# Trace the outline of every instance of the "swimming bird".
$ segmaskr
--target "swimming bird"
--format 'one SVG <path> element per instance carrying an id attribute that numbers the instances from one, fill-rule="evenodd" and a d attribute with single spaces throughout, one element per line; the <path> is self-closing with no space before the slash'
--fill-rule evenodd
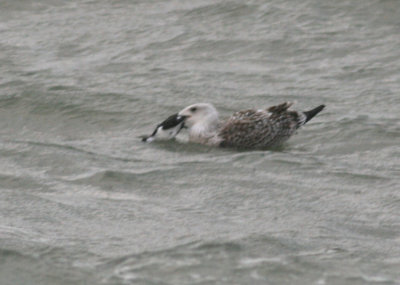
<path id="1" fill-rule="evenodd" d="M 157 126 L 151 135 L 147 136 L 143 136 L 141 137 L 143 142 L 151 142 L 155 140 L 166 140 L 174 138 L 181 130 L 184 126 L 184 121 L 185 117 L 181 115 L 175 114 L 173 114 L 161 123 L 157 125 Z"/>
<path id="2" fill-rule="evenodd" d="M 257 110 L 253 109 L 238 111 L 225 121 L 220 121 L 218 112 L 212 104 L 206 103 L 196 103 L 185 108 L 177 114 L 183 118 L 184 125 L 188 128 L 189 134 L 189 141 L 212 146 L 261 149 L 278 146 L 287 140 L 302 126 L 317 114 L 324 109 L 325 105 L 321 105 L 311 110 L 303 112 L 287 110 L 291 107 L 292 103 L 287 102 L 264 109 Z"/>

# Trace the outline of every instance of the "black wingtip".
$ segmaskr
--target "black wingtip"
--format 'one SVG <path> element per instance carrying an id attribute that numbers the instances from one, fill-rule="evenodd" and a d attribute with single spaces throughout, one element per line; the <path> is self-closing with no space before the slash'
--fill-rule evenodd
<path id="1" fill-rule="evenodd" d="M 177 113 L 170 116 L 160 124 L 158 125 L 161 126 L 165 130 L 176 127 L 177 125 L 181 123 L 185 120 L 186 116 L 178 115 L 178 113 Z"/>
<path id="2" fill-rule="evenodd" d="M 312 118 L 320 112 L 325 108 L 325 105 L 321 105 L 311 110 L 304 112 L 303 112 L 306 116 L 306 118 L 305 123 L 312 119 Z"/>

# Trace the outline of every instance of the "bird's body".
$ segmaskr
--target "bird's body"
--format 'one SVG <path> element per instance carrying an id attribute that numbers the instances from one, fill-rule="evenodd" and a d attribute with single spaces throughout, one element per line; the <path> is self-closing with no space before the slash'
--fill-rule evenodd
<path id="1" fill-rule="evenodd" d="M 303 112 L 289 110 L 291 103 L 286 102 L 279 105 L 273 106 L 267 109 L 262 109 L 258 110 L 250 109 L 236 112 L 231 117 L 224 121 L 219 121 L 219 115 L 214 106 L 208 103 L 199 103 L 190 105 L 171 117 L 179 118 L 179 120 L 174 119 L 172 122 L 176 122 L 176 127 L 182 128 L 178 125 L 182 122 L 189 131 L 189 141 L 212 146 L 228 147 L 252 149 L 261 149 L 278 146 L 290 138 L 296 131 L 300 127 L 321 111 L 325 106 L 321 105 L 309 111 Z"/>
<path id="2" fill-rule="evenodd" d="M 258 148 L 270 147 L 278 145 L 287 140 L 297 129 L 301 125 L 305 118 L 306 117 L 294 112 L 289 112 L 286 110 L 281 110 L 271 113 L 265 110 L 246 110 L 235 113 L 223 126 L 219 133 L 222 139 L 221 145 L 231 147 Z"/>
<path id="3" fill-rule="evenodd" d="M 218 119 L 218 114 L 215 108 L 210 104 L 204 103 L 200 103 L 189 106 L 182 110 L 178 114 L 185 117 L 185 124 L 189 130 L 189 141 L 215 146 L 242 148 L 253 148 L 257 149 L 278 146 L 290 138 L 296 131 L 300 127 L 323 109 L 324 104 L 308 112 L 301 112 L 288 110 L 292 104 L 286 102 L 266 109 L 256 110 L 252 109 L 235 112 L 228 120 L 221 122 Z"/>

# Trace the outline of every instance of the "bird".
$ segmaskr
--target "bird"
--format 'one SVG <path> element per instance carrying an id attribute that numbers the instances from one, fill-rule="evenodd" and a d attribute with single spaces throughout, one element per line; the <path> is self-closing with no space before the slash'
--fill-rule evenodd
<path id="1" fill-rule="evenodd" d="M 151 135 L 147 136 L 141 136 L 142 141 L 145 142 L 151 142 L 155 140 L 166 140 L 171 139 L 178 135 L 178 134 L 184 126 L 184 121 L 185 117 L 180 115 L 179 116 L 177 113 L 170 116 L 165 120 L 156 126 L 156 127 Z"/>
<path id="2" fill-rule="evenodd" d="M 183 119 L 184 126 L 188 129 L 189 135 L 189 142 L 198 143 L 211 146 L 251 149 L 264 149 L 279 146 L 290 138 L 297 130 L 325 108 L 324 104 L 308 111 L 293 111 L 289 110 L 293 103 L 285 102 L 265 109 L 249 109 L 236 112 L 226 120 L 220 122 L 218 112 L 212 104 L 208 103 L 197 103 L 186 107 L 176 114 Z"/>

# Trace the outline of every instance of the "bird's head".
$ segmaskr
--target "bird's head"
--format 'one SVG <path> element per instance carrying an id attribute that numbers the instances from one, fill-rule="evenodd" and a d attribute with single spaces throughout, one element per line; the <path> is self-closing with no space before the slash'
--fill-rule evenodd
<path id="1" fill-rule="evenodd" d="M 184 123 L 186 127 L 190 129 L 195 128 L 203 131 L 207 131 L 213 128 L 217 124 L 218 120 L 218 113 L 214 106 L 208 103 L 196 103 L 185 108 L 178 113 L 178 115 L 186 117 Z"/>

